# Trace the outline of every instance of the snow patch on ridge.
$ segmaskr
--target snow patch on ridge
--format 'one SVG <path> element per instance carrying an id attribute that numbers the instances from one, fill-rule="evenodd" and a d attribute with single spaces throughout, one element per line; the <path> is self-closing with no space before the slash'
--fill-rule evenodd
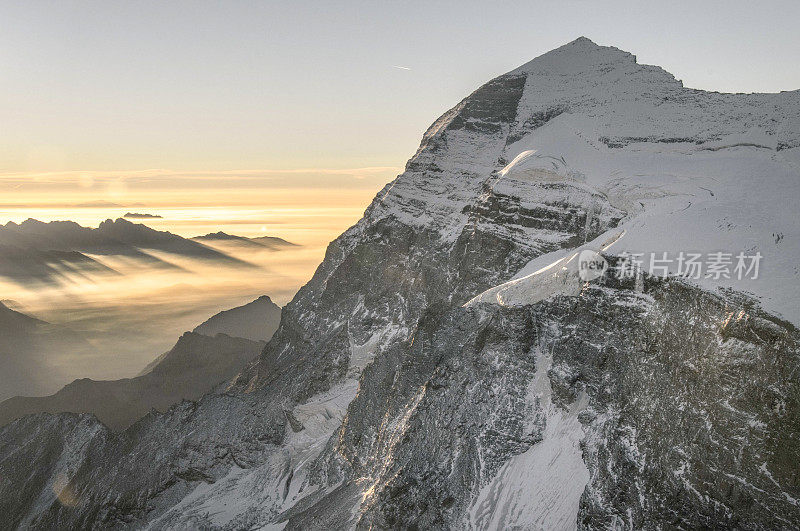
<path id="1" fill-rule="evenodd" d="M 605 233 L 589 243 L 574 249 L 557 251 L 543 255 L 532 261 L 521 272 L 526 272 L 535 268 L 533 272 L 521 276 L 519 273 L 511 280 L 487 290 L 465 303 L 464 307 L 484 303 L 494 303 L 504 306 L 520 306 L 532 304 L 556 295 L 578 295 L 585 283 L 580 277 L 578 269 L 578 257 L 581 251 L 590 250 L 598 252 L 607 250 L 624 235 L 624 232 L 616 229 Z"/>

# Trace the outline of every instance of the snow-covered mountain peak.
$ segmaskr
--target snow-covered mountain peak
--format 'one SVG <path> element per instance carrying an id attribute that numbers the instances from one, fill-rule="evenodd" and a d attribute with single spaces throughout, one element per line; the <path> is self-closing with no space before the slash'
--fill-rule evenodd
<path id="1" fill-rule="evenodd" d="M 0 433 L 0 511 L 11 515 L 12 528 L 37 519 L 41 527 L 260 528 L 617 528 L 708 527 L 773 529 L 800 522 L 800 494 L 791 464 L 800 460 L 796 422 L 800 333 L 786 320 L 800 324 L 800 242 L 795 200 L 800 194 L 800 94 L 721 94 L 687 89 L 660 68 L 637 64 L 633 55 L 582 38 L 485 83 L 433 123 L 403 173 L 379 192 L 362 220 L 332 243 L 314 276 L 283 309 L 280 327 L 257 360 L 221 392 L 146 418 L 118 439 L 74 442 L 75 418 L 45 417 L 17 422 Z M 687 281 L 623 273 L 624 254 L 664 260 L 686 253 L 762 256 L 760 275 L 747 278 L 704 276 Z M 84 501 L 77 507 L 61 507 L 52 500 L 52 480 L 30 476 L 30 469 L 61 471 L 60 461 L 74 455 L 74 465 L 63 472 Z M 600 263 L 610 272 L 592 285 L 583 281 Z"/>
<path id="2" fill-rule="evenodd" d="M 635 55 L 615 47 L 598 45 L 586 37 L 581 37 L 573 41 L 533 59 L 508 74 L 513 75 L 556 76 L 573 83 L 581 79 L 593 79 L 592 86 L 603 85 L 612 84 L 621 80 L 621 75 L 628 76 L 635 74 L 649 80 L 667 85 L 682 86 L 671 74 L 658 67 L 639 64 Z"/>
<path id="3" fill-rule="evenodd" d="M 585 71 L 590 68 L 596 68 L 601 65 L 623 65 L 635 63 L 637 58 L 632 54 L 613 47 L 602 46 L 598 45 L 586 37 L 579 38 L 535 58 L 509 73 L 513 75 L 519 73 L 567 73 L 571 74 Z"/>
<path id="4" fill-rule="evenodd" d="M 599 236 L 622 220 L 627 231 L 618 251 L 693 252 L 761 253 L 770 273 L 753 280 L 718 278 L 709 288 L 736 287 L 752 293 L 772 310 L 797 323 L 800 319 L 794 304 L 797 292 L 787 293 L 782 274 L 798 275 L 793 264 L 800 255 L 797 239 L 783 236 L 798 233 L 798 223 L 783 214 L 759 215 L 797 195 L 800 139 L 800 91 L 771 94 L 727 94 L 688 89 L 660 67 L 638 64 L 633 54 L 579 38 L 483 85 L 432 124 L 406 171 L 378 195 L 363 223 L 394 217 L 406 224 L 436 231 L 445 241 L 484 247 L 491 244 L 480 239 L 486 234 L 542 254 L 564 247 L 564 252 Z M 556 218 L 575 221 L 572 212 L 591 212 L 589 226 L 567 225 Z"/>

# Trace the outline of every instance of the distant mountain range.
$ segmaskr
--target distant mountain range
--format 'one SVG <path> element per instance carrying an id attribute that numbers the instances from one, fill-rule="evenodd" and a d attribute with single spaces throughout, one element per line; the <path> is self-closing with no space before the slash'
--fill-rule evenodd
<path id="1" fill-rule="evenodd" d="M 196 400 L 219 384 L 231 379 L 258 355 L 278 327 L 281 311 L 266 295 L 250 303 L 215 315 L 191 332 L 186 332 L 170 350 L 158 358 L 136 377 L 109 381 L 97 381 L 86 378 L 73 381 L 51 396 L 16 396 L 0 403 L 0 426 L 27 414 L 46 412 L 92 413 L 103 423 L 115 430 L 124 429 L 154 408 L 163 412 L 171 405 L 185 399 Z M 22 344 L 31 337 L 38 337 L 37 329 L 48 324 L 0 305 L 0 330 L 6 332 L 16 330 L 19 338 L 14 344 Z M 18 361 L 15 366 L 8 352 L 0 350 L 6 363 L 0 367 L 0 376 L 3 390 L 16 389 L 16 393 L 33 394 L 29 387 L 22 390 L 22 385 L 31 386 L 31 382 L 20 382 L 15 389 L 9 380 L 25 374 L 42 374 L 41 370 L 34 366 L 23 367 Z M 0 340 L 0 346 L 10 346 L 4 336 Z M 71 337 L 67 332 L 62 341 Z"/>
<path id="2" fill-rule="evenodd" d="M 266 247 L 273 250 L 278 250 L 282 248 L 296 247 L 299 245 L 287 241 L 281 238 L 269 236 L 257 237 L 250 238 L 228 234 L 223 232 L 218 232 L 194 237 L 191 240 L 210 243 L 236 243 L 244 245 L 253 246 Z"/>
<path id="3" fill-rule="evenodd" d="M 222 232 L 193 238 L 186 238 L 169 232 L 156 230 L 139 223 L 134 223 L 122 218 L 102 222 L 96 229 L 82 226 L 72 221 L 55 221 L 47 223 L 33 219 L 29 219 L 19 224 L 12 222 L 0 226 L 0 276 L 19 282 L 57 282 L 62 278 L 71 274 L 100 273 L 114 274 L 116 272 L 89 255 L 118 256 L 139 260 L 151 266 L 169 268 L 177 267 L 167 261 L 153 255 L 150 251 L 160 251 L 192 259 L 217 262 L 229 266 L 252 266 L 252 264 L 204 244 L 225 241 L 243 243 L 275 250 L 295 245 L 279 238 L 267 237 L 250 239 L 226 234 Z"/>
<path id="4" fill-rule="evenodd" d="M 199 243 L 168 232 L 155 230 L 144 225 L 118 218 L 104 221 L 96 228 L 84 227 L 72 221 L 54 221 L 47 223 L 33 219 L 29 219 L 19 224 L 12 222 L 0 227 L 0 245 L 14 246 L 25 249 L 34 249 L 44 251 L 72 251 L 102 255 L 122 255 L 140 258 L 148 256 L 142 249 L 151 249 L 194 257 L 227 261 L 235 259 Z"/>
<path id="5" fill-rule="evenodd" d="M 164 216 L 144 213 L 127 212 L 122 218 L 135 219 L 162 219 Z"/>

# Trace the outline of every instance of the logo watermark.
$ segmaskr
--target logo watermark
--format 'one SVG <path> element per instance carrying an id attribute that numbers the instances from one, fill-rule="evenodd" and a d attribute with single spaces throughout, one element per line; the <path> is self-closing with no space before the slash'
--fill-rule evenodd
<path id="1" fill-rule="evenodd" d="M 608 263 L 605 258 L 597 252 L 592 250 L 587 249 L 580 252 L 578 262 L 578 273 L 581 280 L 589 282 L 588 281 L 594 280 L 601 277 L 608 268 Z"/>

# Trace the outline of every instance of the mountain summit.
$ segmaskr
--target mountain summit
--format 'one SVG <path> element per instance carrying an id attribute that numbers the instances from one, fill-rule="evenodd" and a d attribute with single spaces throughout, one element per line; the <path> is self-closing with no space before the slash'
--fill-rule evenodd
<path id="1" fill-rule="evenodd" d="M 378 193 L 361 220 L 331 243 L 315 275 L 283 309 L 280 326 L 257 360 L 220 392 L 149 415 L 121 434 L 113 434 L 89 416 L 41 415 L 22 418 L 0 430 L 0 510 L 10 527 L 90 527 L 347 529 L 360 528 L 488 529 L 729 528 L 766 529 L 797 527 L 800 519 L 798 400 L 800 393 L 799 271 L 800 225 L 792 202 L 800 195 L 800 91 L 775 94 L 723 94 L 687 89 L 660 68 L 637 64 L 631 54 L 579 39 L 484 84 L 432 123 L 403 173 Z M 624 275 L 631 256 L 759 252 L 765 267 L 758 276 L 678 276 L 674 265 L 652 275 L 635 265 Z M 590 281 L 580 275 L 585 250 L 606 262 L 608 272 Z"/>
<path id="2" fill-rule="evenodd" d="M 622 68 L 641 69 L 648 68 L 637 63 L 636 56 L 628 52 L 612 47 L 598 45 L 586 37 L 580 37 L 575 40 L 538 57 L 510 72 L 509 75 L 546 73 L 553 74 L 580 75 L 589 75 L 603 70 L 607 71 L 611 68 Z M 664 71 L 668 79 L 673 77 Z"/>

